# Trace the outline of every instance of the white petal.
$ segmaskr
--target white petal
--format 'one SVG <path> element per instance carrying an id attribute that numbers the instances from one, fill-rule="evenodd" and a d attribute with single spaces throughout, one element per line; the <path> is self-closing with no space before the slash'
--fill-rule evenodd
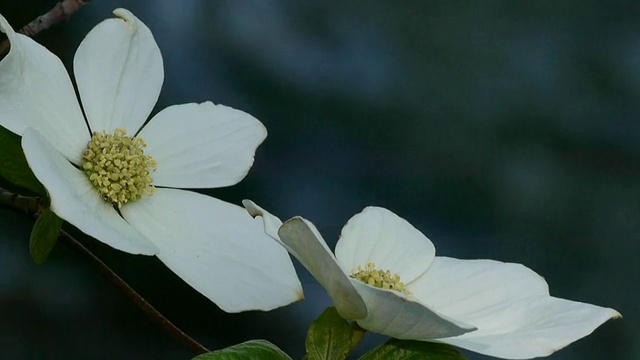
<path id="1" fill-rule="evenodd" d="M 476 323 L 479 330 L 456 338 L 440 339 L 440 341 L 483 354 L 500 358 L 513 359 L 526 359 L 548 355 L 591 333 L 598 327 L 609 319 L 622 317 L 619 313 L 613 309 L 546 296 L 541 296 L 522 299 L 505 307 L 497 307 L 488 312 L 483 320 Z"/>
<path id="2" fill-rule="evenodd" d="M 429 239 L 405 220 L 386 209 L 377 207 L 367 207 L 360 213 L 352 217 L 342 230 L 341 237 L 336 246 L 336 257 L 343 271 L 348 272 L 360 265 L 364 266 L 369 262 L 374 262 L 377 269 L 389 270 L 393 273 L 398 273 L 404 283 L 410 282 L 425 272 L 435 257 L 435 248 Z"/>
<path id="3" fill-rule="evenodd" d="M 450 317 L 475 325 L 478 319 L 484 319 L 486 313 L 494 308 L 532 296 L 549 296 L 548 286 L 545 280 L 533 271 L 520 264 L 506 263 L 490 260 L 462 260 L 444 257 L 436 257 L 428 271 L 413 282 L 406 285 L 421 302 Z"/>
<path id="4" fill-rule="evenodd" d="M 147 26 L 125 9 L 116 9 L 113 13 L 119 18 L 108 19 L 95 26 L 84 39 L 77 50 L 74 60 L 74 71 L 83 107 L 92 131 L 104 131 L 111 132 L 116 128 L 125 128 L 129 135 L 134 135 L 147 119 L 158 98 L 164 77 L 162 56 L 153 36 Z"/>
<path id="5" fill-rule="evenodd" d="M 89 132 L 83 118 L 74 90 L 67 72 L 59 58 L 28 37 L 14 32 L 5 19 L 0 14 L 0 30 L 6 33 L 11 44 L 10 52 L 0 63 L 0 121 L 0 125 L 19 135 L 23 134 L 27 127 L 32 127 L 45 134 L 54 147 L 72 162 L 79 164 L 82 152 L 89 140 Z"/>
<path id="6" fill-rule="evenodd" d="M 257 119 L 246 113 L 221 105 L 206 102 L 199 104 L 193 103 L 168 107 L 160 112 L 147 124 L 139 135 L 148 144 L 145 153 L 153 157 L 158 162 L 158 168 L 153 174 L 154 184 L 162 186 L 188 188 L 208 188 L 229 186 L 237 183 L 245 177 L 253 163 L 255 150 L 267 135 L 266 129 Z"/>
<path id="7" fill-rule="evenodd" d="M 286 250 L 266 235 L 260 220 L 254 219 L 242 208 L 204 195 L 182 190 L 158 188 L 154 195 L 143 201 L 135 202 L 122 207 L 122 214 L 130 223 L 153 241 L 160 250 L 158 258 L 187 283 L 219 306 L 223 311 L 236 312 L 251 310 L 270 310 L 302 299 L 302 288 Z"/>
<path id="8" fill-rule="evenodd" d="M 75 226 L 83 232 L 110 246 L 122 251 L 133 254 L 154 255 L 159 250 L 142 235 L 128 224 L 118 214 L 112 206 L 103 201 L 84 173 L 76 168 L 57 152 L 47 140 L 34 129 L 28 128 L 24 133 L 22 140 L 22 146 L 29 165 L 37 178 L 45 186 L 51 198 L 51 210 L 61 218 Z"/>
<path id="9" fill-rule="evenodd" d="M 356 280 L 352 280 L 355 286 L 365 302 L 369 314 L 365 319 L 357 320 L 358 324 L 365 329 L 400 339 L 429 340 L 442 337 L 455 336 L 476 330 L 473 326 L 451 319 L 428 308 L 410 297 L 391 290 L 385 290 L 373 287 Z"/>
<path id="10" fill-rule="evenodd" d="M 242 200 L 243 205 L 250 215 L 255 218 L 257 217 L 261 217 L 263 221 L 264 229 L 265 233 L 282 245 L 287 247 L 280 239 L 278 233 L 279 228 L 283 224 L 281 220 L 277 217 L 271 214 L 250 200 Z"/>
<path id="11" fill-rule="evenodd" d="M 295 217 L 286 221 L 280 228 L 278 233 L 281 240 L 288 247 L 290 252 L 302 263 L 326 290 L 332 299 L 339 314 L 346 319 L 361 319 L 367 316 L 367 309 L 361 297 L 347 275 L 341 270 L 328 246 L 313 224 L 303 218 Z"/>

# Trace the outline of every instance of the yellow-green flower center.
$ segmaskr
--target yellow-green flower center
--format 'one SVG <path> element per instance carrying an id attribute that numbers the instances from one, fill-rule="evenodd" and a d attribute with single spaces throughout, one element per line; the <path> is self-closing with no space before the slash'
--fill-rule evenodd
<path id="1" fill-rule="evenodd" d="M 126 135 L 126 129 L 116 128 L 113 135 L 104 132 L 95 132 L 83 153 L 81 166 L 91 182 L 105 200 L 115 205 L 119 208 L 127 202 L 136 200 L 153 194 L 155 190 L 152 184 L 152 178 L 148 169 L 156 170 L 157 162 L 149 156 L 144 155 L 143 149 L 147 146 L 143 139 L 138 137 L 131 137 Z"/>
<path id="2" fill-rule="evenodd" d="M 411 296 L 411 293 L 400 280 L 400 276 L 397 274 L 392 274 L 390 270 L 378 270 L 373 262 L 368 262 L 364 268 L 360 265 L 358 265 L 357 271 L 353 268 L 351 272 L 351 277 L 356 279 L 362 282 L 375 287 L 397 291 Z"/>

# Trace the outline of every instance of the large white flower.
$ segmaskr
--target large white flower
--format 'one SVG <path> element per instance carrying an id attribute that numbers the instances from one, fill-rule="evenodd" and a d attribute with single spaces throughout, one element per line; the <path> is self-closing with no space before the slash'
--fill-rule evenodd
<path id="1" fill-rule="evenodd" d="M 280 243 L 305 266 L 327 291 L 334 302 L 337 310 L 344 318 L 354 320 L 365 329 L 401 339 L 443 342 L 495 357 L 513 359 L 524 359 L 548 355 L 589 334 L 608 319 L 620 317 L 619 313 L 613 309 L 551 297 L 545 279 L 523 265 L 489 260 L 462 260 L 446 257 L 435 256 L 435 248 L 429 239 L 405 220 L 384 208 L 368 207 L 350 219 L 343 229 L 334 256 L 313 224 L 303 218 L 295 217 L 284 223 L 250 201 L 244 200 L 244 205 L 253 216 L 262 216 L 267 233 Z"/>
<path id="2" fill-rule="evenodd" d="M 61 61 L 53 54 L 26 36 L 15 33 L 5 19 L 0 15 L 0 29 L 7 34 L 11 44 L 10 52 L 0 63 L 0 125 L 22 136 L 22 146 L 31 169 L 50 194 L 52 211 L 84 232 L 117 249 L 134 254 L 155 255 L 179 276 L 226 311 L 234 312 L 252 309 L 268 310 L 302 299 L 301 286 L 287 252 L 265 235 L 260 221 L 252 219 L 243 208 L 207 196 L 174 188 L 212 188 L 232 185 L 244 178 L 252 164 L 256 147 L 266 138 L 266 130 L 260 122 L 246 113 L 209 102 L 184 104 L 165 108 L 144 125 L 158 98 L 164 77 L 162 57 L 150 30 L 127 10 L 118 9 L 113 12 L 118 17 L 103 21 L 90 31 L 77 50 L 74 60 L 74 71 L 86 121 L 69 77 Z"/>

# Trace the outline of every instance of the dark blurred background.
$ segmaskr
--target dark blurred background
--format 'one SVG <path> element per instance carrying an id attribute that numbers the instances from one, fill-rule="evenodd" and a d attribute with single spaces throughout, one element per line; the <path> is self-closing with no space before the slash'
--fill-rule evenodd
<path id="1" fill-rule="evenodd" d="M 270 135 L 257 152 L 255 165 L 246 179 L 232 188 L 211 190 L 209 194 L 237 204 L 249 197 L 283 219 L 300 214 L 314 222 L 333 248 L 344 222 L 367 205 L 385 206 L 405 218 L 432 239 L 440 255 L 462 258 L 485 258 L 522 263 L 546 277 L 554 296 L 612 307 L 623 313 L 624 319 L 605 324 L 592 335 L 551 356 L 550 359 L 640 359 L 638 286 L 640 241 L 640 3 L 634 1 L 440 2 L 280 1 L 127 1 L 93 0 L 69 20 L 36 37 L 70 67 L 74 53 L 84 35 L 116 7 L 128 8 L 150 27 L 164 56 L 165 82 L 156 112 L 168 105 L 209 100 L 247 111 L 264 122 Z M 148 320 L 139 309 L 98 273 L 85 258 L 59 243 L 46 265 L 34 266 L 27 252 L 31 221 L 21 214 L 0 207 L 0 359 L 105 359 L 122 358 L 189 359 L 192 354 Z M 298 359 L 303 355 L 306 326 L 331 303 L 321 287 L 299 266 L 307 300 L 269 313 L 226 314 L 178 279 L 155 258 L 130 256 L 84 237 L 83 241 L 172 321 L 212 350 L 254 338 L 267 338 Z M 0 11 L 16 29 L 55 6 L 56 1 L 2 1 Z M 369 334 L 359 353 L 383 339 Z M 488 359 L 469 352 L 469 359 Z"/>

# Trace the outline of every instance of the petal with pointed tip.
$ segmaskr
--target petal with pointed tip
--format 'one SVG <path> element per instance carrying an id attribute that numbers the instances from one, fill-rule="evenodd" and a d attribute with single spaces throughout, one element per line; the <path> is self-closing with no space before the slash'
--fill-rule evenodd
<path id="1" fill-rule="evenodd" d="M 280 240 L 289 248 L 291 253 L 301 262 L 326 290 L 334 302 L 336 309 L 342 317 L 349 320 L 356 319 L 361 319 L 367 316 L 367 309 L 361 297 L 348 277 L 340 268 L 333 254 L 329 249 L 324 240 L 312 223 L 300 217 L 295 217 L 286 221 L 280 228 L 278 232 Z"/>
<path id="2" fill-rule="evenodd" d="M 163 63 L 160 51 L 149 29 L 130 12 L 124 9 L 117 9 L 112 12 L 118 17 L 105 20 L 93 28 L 81 43 L 74 57 L 74 71 L 82 104 L 92 131 L 106 131 L 110 134 L 116 128 L 125 128 L 129 135 L 134 135 L 148 118 L 158 98 L 164 78 Z"/>
<path id="3" fill-rule="evenodd" d="M 265 128 L 257 119 L 246 113 L 221 105 L 216 105 L 210 102 L 205 102 L 200 104 L 192 103 L 168 107 L 157 114 L 143 129 L 139 135 L 148 144 L 144 152 L 152 157 L 158 162 L 158 169 L 152 174 L 154 184 L 161 186 L 188 188 L 210 188 L 234 185 L 245 177 L 253 163 L 255 151 L 268 134 Z"/>
<path id="4" fill-rule="evenodd" d="M 219 306 L 223 311 L 234 312 L 253 310 L 270 310 L 302 299 L 302 288 L 286 250 L 266 235 L 260 220 L 252 218 L 243 208 L 207 196 L 184 190 L 158 188 L 153 196 L 147 199 L 128 204 L 121 209 L 123 215 L 129 223 L 152 240 L 160 250 L 158 256 L 161 261 L 187 283 Z"/>
<path id="5" fill-rule="evenodd" d="M 353 216 L 343 228 L 341 237 L 336 246 L 336 258 L 344 272 L 349 272 L 359 265 L 365 266 L 369 262 L 373 262 L 379 270 L 389 270 L 393 273 L 398 273 L 404 283 L 410 282 L 425 272 L 435 257 L 435 248 L 429 239 L 405 220 L 386 209 L 377 207 L 367 207 L 360 213 Z"/>
<path id="6" fill-rule="evenodd" d="M 51 210 L 61 218 L 75 226 L 83 232 L 110 246 L 122 251 L 133 254 L 154 255 L 158 250 L 150 241 L 132 227 L 119 216 L 112 206 L 104 201 L 82 171 L 78 170 L 49 144 L 47 140 L 34 129 L 28 128 L 24 133 L 22 140 L 22 146 L 28 163 L 38 180 L 45 186 L 51 198 Z"/>
<path id="7" fill-rule="evenodd" d="M 440 341 L 486 355 L 508 359 L 527 359 L 546 356 L 565 347 L 575 341 L 590 334 L 598 327 L 608 320 L 621 317 L 619 313 L 613 309 L 547 296 L 537 296 L 518 300 L 500 307 L 487 308 L 483 318 L 477 320 L 478 331 L 455 338 L 439 339 Z"/>
<path id="8" fill-rule="evenodd" d="M 9 54 L 0 63 L 0 125 L 19 135 L 23 134 L 29 126 L 46 135 L 53 146 L 68 159 L 76 164 L 80 163 L 82 152 L 90 138 L 70 78 L 60 59 L 45 48 L 26 36 L 15 33 L 5 19 L 0 14 L 0 29 L 7 34 L 11 47 Z"/>

